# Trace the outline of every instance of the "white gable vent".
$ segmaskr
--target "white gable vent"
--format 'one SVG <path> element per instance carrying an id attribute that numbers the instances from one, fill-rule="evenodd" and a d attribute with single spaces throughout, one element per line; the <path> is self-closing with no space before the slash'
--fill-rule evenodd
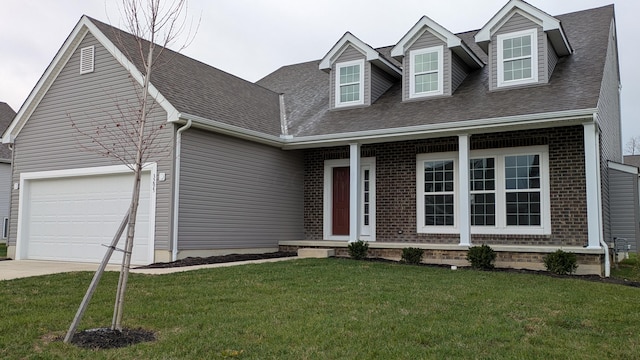
<path id="1" fill-rule="evenodd" d="M 80 58 L 80 74 L 90 73 L 94 71 L 94 46 L 89 46 L 81 49 Z"/>

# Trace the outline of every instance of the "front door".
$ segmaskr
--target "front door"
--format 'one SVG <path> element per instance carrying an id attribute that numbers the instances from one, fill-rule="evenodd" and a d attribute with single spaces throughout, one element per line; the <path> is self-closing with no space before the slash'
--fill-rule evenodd
<path id="1" fill-rule="evenodd" d="M 332 231 L 333 235 L 349 235 L 349 217 L 350 197 L 349 193 L 350 185 L 350 174 L 349 167 L 333 167 L 333 186 L 332 207 L 333 211 L 332 218 Z"/>
<path id="2" fill-rule="evenodd" d="M 349 163 L 349 159 L 331 159 L 324 162 L 323 193 L 323 236 L 324 240 L 341 241 L 349 240 L 351 234 L 350 217 L 353 213 L 350 208 L 350 192 L 352 188 L 350 185 L 351 177 Z M 358 211 L 359 219 L 358 239 L 368 241 L 375 241 L 376 233 L 375 221 L 376 213 L 376 186 L 375 157 L 367 157 L 360 160 L 359 207 Z"/>

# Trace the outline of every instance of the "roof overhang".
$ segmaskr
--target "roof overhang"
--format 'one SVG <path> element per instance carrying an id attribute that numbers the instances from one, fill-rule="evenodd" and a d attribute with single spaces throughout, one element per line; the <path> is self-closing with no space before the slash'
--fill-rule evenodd
<path id="1" fill-rule="evenodd" d="M 490 20 L 475 36 L 476 43 L 486 52 L 488 52 L 488 45 L 494 32 L 515 13 L 519 13 L 528 18 L 532 19 L 540 25 L 546 33 L 556 52 L 559 56 L 563 56 L 571 54 L 573 50 L 567 38 L 560 21 L 554 17 L 531 5 L 521 0 L 511 0 L 496 14 Z"/>
<path id="2" fill-rule="evenodd" d="M 608 168 L 627 173 L 638 176 L 639 174 L 639 168 L 635 166 L 631 165 L 618 163 L 613 161 L 608 161 Z"/>
<path id="3" fill-rule="evenodd" d="M 400 77 L 402 73 L 401 69 L 394 65 L 388 60 L 383 57 L 380 53 L 370 46 L 359 39 L 348 31 L 341 38 L 322 59 L 319 65 L 319 69 L 329 73 L 336 60 L 349 46 L 353 46 L 365 56 L 365 60 L 375 64 L 378 67 L 388 73 L 396 77 Z"/>
<path id="4" fill-rule="evenodd" d="M 131 75 L 141 86 L 143 83 L 143 75 L 129 59 L 119 50 L 117 46 L 106 37 L 87 16 L 82 16 L 53 59 L 20 109 L 12 122 L 5 131 L 2 136 L 2 143 L 13 143 L 20 132 L 45 95 L 86 35 L 90 33 L 96 38 L 107 51 L 111 53 L 114 57 Z M 166 112 L 168 122 L 177 118 L 178 112 L 160 92 L 151 84 L 149 86 L 149 93 Z"/>
<path id="5" fill-rule="evenodd" d="M 536 129 L 584 124 L 596 121 L 593 115 L 598 109 L 584 109 L 512 116 L 496 118 L 479 119 L 395 128 L 373 130 L 335 134 L 297 137 L 285 140 L 284 149 L 297 149 L 347 145 L 353 143 L 365 144 L 442 137 L 463 134 L 471 135 L 484 133 Z"/>
<path id="6" fill-rule="evenodd" d="M 464 42 L 457 36 L 448 30 L 426 16 L 423 16 L 402 38 L 391 50 L 391 56 L 399 60 L 404 56 L 406 52 L 413 44 L 425 31 L 429 31 L 446 42 L 447 46 L 469 66 L 476 69 L 484 67 L 484 62 L 474 54 Z"/>

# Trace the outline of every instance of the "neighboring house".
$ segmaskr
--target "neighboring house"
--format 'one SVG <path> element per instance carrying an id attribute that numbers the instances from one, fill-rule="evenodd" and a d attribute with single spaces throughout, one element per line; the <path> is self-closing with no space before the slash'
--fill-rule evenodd
<path id="1" fill-rule="evenodd" d="M 349 241 L 369 240 L 371 255 L 398 258 L 403 247 L 424 248 L 426 263 L 464 264 L 468 246 L 488 244 L 498 252 L 497 266 L 540 269 L 545 254 L 561 249 L 578 254 L 579 273 L 608 273 L 607 242 L 613 241 L 611 198 L 619 192 L 610 180 L 609 162 L 621 163 L 619 87 L 620 83 L 613 5 L 553 17 L 523 1 L 511 0 L 481 29 L 455 35 L 425 15 L 394 45 L 375 49 L 348 32 L 318 61 L 286 66 L 252 84 L 179 54 L 166 53 L 173 63 L 151 77 L 152 93 L 158 105 L 151 119 L 154 124 L 167 123 L 157 139 L 168 148 L 148 162 L 141 226 L 133 256 L 140 263 L 227 252 L 331 248 L 344 255 Z M 126 209 L 130 174 L 107 159 L 79 150 L 83 142 L 69 125 L 69 116 L 83 127 L 117 112 L 114 101 L 133 99 L 141 78 L 130 35 L 83 16 L 2 138 L 15 147 L 9 252 L 19 258 L 97 261 Z"/>
<path id="2" fill-rule="evenodd" d="M 626 239 L 631 251 L 639 252 L 640 248 L 640 196 L 640 155 L 625 155 L 623 158 L 624 165 L 615 163 L 610 164 L 610 172 L 616 175 L 619 183 L 617 185 L 620 190 L 617 199 L 612 199 L 612 212 L 614 204 L 617 209 L 616 213 L 612 215 L 612 229 L 616 231 L 613 234 L 614 237 Z"/>
<path id="3" fill-rule="evenodd" d="M 8 144 L 0 144 L 0 209 L 1 231 L 0 242 L 6 242 L 8 237 L 9 213 L 10 206 L 11 184 L 11 165 L 12 153 Z M 10 125 L 16 114 L 14 110 L 7 104 L 3 102 L 0 102 L 0 129 L 5 129 Z"/>

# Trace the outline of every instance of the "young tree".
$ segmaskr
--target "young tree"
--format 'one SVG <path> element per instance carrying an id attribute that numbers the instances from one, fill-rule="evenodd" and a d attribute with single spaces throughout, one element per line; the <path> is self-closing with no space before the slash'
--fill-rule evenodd
<path id="1" fill-rule="evenodd" d="M 625 149 L 624 150 L 626 154 L 631 155 L 636 155 L 640 154 L 640 136 L 634 136 L 629 139 L 625 145 Z"/>
<path id="2" fill-rule="evenodd" d="M 159 132 L 164 128 L 164 124 L 154 126 L 148 122 L 148 116 L 156 104 L 149 92 L 149 88 L 152 75 L 159 65 L 167 65 L 171 56 L 162 56 L 165 51 L 185 29 L 186 0 L 174 0 L 166 5 L 160 0 L 122 0 L 121 11 L 125 21 L 126 30 L 133 35 L 136 45 L 135 53 L 124 54 L 131 59 L 135 58 L 139 64 L 138 69 L 142 74 L 142 83 L 139 87 L 136 104 L 116 102 L 118 116 L 113 117 L 110 123 L 97 124 L 89 131 L 83 130 L 72 121 L 72 126 L 81 134 L 88 136 L 91 140 L 90 145 L 84 147 L 105 156 L 114 158 L 125 164 L 132 170 L 134 177 L 131 200 L 128 211 L 104 259 L 93 280 L 70 328 L 64 342 L 70 342 L 98 281 L 124 229 L 125 223 L 127 229 L 121 270 L 116 295 L 111 330 L 121 330 L 125 296 L 133 247 L 140 194 L 141 176 L 144 164 L 151 155 L 160 151 L 154 143 Z M 187 45 L 187 41 L 177 51 L 183 50 Z M 193 38 L 189 32 L 187 38 Z"/>

